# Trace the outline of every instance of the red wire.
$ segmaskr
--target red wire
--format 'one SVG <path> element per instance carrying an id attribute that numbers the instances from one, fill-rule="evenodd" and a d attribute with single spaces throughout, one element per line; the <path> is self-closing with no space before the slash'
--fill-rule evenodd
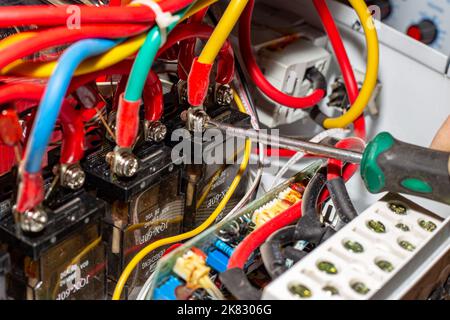
<path id="1" fill-rule="evenodd" d="M 271 157 L 272 156 L 276 156 L 285 158 L 289 158 L 295 155 L 297 152 L 292 150 L 280 148 L 267 147 L 265 151 L 267 156 Z M 255 148 L 253 152 L 253 153 L 258 154 L 259 154 L 260 151 L 259 148 Z"/>
<path id="2" fill-rule="evenodd" d="M 71 12 L 68 5 L 60 6 L 38 5 L 36 6 L 8 6 L 0 7 L 0 27 L 7 27 L 19 25 L 26 25 L 49 26 L 62 25 L 66 26 L 68 19 L 71 18 Z M 79 16 L 81 25 L 89 24 L 128 23 L 147 23 L 154 22 L 155 16 L 154 12 L 148 6 L 119 6 L 105 6 L 97 7 L 93 6 L 77 5 L 80 11 Z M 161 7 L 162 11 L 176 12 L 186 7 L 192 3 L 192 0 L 166 0 L 159 3 Z"/>
<path id="3" fill-rule="evenodd" d="M 179 48 L 178 63 L 178 75 L 181 80 L 187 81 L 188 76 L 187 72 L 190 68 L 194 59 L 195 50 L 197 39 L 193 38 L 195 39 L 190 39 L 180 42 Z M 198 12 L 193 16 L 188 19 L 187 24 L 192 23 L 201 23 L 203 20 L 209 8 L 207 7 Z"/>
<path id="4" fill-rule="evenodd" d="M 301 201 L 300 201 L 282 213 L 273 218 L 268 222 L 249 234 L 235 249 L 228 263 L 227 269 L 236 268 L 243 268 L 251 254 L 273 233 L 278 230 L 293 223 L 301 217 Z"/>
<path id="5" fill-rule="evenodd" d="M 268 97 L 279 104 L 293 108 L 306 108 L 311 107 L 319 103 L 325 97 L 325 91 L 321 89 L 317 90 L 305 97 L 295 97 L 287 95 L 270 84 L 258 66 L 252 51 L 250 34 L 252 13 L 254 5 L 254 0 L 249 0 L 249 1 L 240 19 L 239 32 L 239 43 L 241 52 L 245 65 L 250 77 L 259 89 Z"/>
<path id="6" fill-rule="evenodd" d="M 179 42 L 182 41 L 194 38 L 209 39 L 214 29 L 208 25 L 194 22 L 177 26 L 170 34 L 164 46 L 158 51 L 157 58 L 161 56 L 164 52 Z M 219 53 L 218 58 L 216 77 L 216 82 L 221 83 L 229 83 L 232 79 L 234 75 L 234 52 L 229 41 L 227 40 L 222 47 Z"/>
<path id="7" fill-rule="evenodd" d="M 236 248 L 228 264 L 228 269 L 237 267 L 239 268 L 243 268 L 246 262 L 254 250 L 255 250 L 274 232 L 294 222 L 301 217 L 301 203 L 298 203 L 272 219 L 248 235 Z M 329 159 L 329 170 L 328 179 L 336 178 L 342 174 L 344 180 L 347 181 L 351 178 L 359 166 L 355 164 L 349 164 L 342 169 L 343 164 L 341 161 L 334 159 Z M 361 139 L 355 138 L 347 138 L 339 141 L 335 147 L 360 151 L 364 148 L 364 143 Z M 319 204 L 323 203 L 330 195 L 326 187 L 320 196 L 318 203 Z"/>
<path id="8" fill-rule="evenodd" d="M 45 86 L 43 85 L 31 83 L 11 83 L 0 86 L 0 106 L 10 102 L 17 100 L 24 100 L 39 101 L 41 98 L 45 88 Z"/>
<path id="9" fill-rule="evenodd" d="M 71 30 L 66 27 L 58 27 L 42 31 L 36 36 L 29 39 L 25 39 L 13 44 L 13 50 L 9 47 L 0 50 L 0 68 L 4 67 L 16 60 L 24 57 L 40 50 L 55 46 L 69 43 L 88 38 L 111 38 L 115 39 L 132 36 L 143 32 L 148 29 L 149 26 L 137 24 L 116 24 L 105 27 L 105 25 L 86 25 L 79 29 L 75 29 Z"/>
<path id="10" fill-rule="evenodd" d="M 350 103 L 353 104 L 356 100 L 359 94 L 358 85 L 349 59 L 340 34 L 325 0 L 313 0 L 314 5 L 320 17 L 324 27 L 328 35 L 341 70 L 344 81 L 348 94 Z M 363 115 L 354 121 L 354 127 L 355 135 L 360 138 L 365 140 L 366 136 L 365 123 Z"/>
<path id="11" fill-rule="evenodd" d="M 348 138 L 338 141 L 335 146 L 336 148 L 345 149 L 362 152 L 365 146 L 364 141 L 359 138 Z M 330 158 L 328 161 L 327 180 L 332 180 L 341 177 L 344 164 L 341 160 Z M 359 166 L 355 165 L 356 169 Z"/>

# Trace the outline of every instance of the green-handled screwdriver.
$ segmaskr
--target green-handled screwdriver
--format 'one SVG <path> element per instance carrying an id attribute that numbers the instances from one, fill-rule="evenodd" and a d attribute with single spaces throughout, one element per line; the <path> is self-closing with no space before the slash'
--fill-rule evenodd
<path id="1" fill-rule="evenodd" d="M 244 129 L 209 120 L 209 126 L 217 128 L 232 136 L 241 137 L 246 137 L 258 142 L 296 151 L 302 151 L 319 156 L 338 159 L 343 161 L 360 164 L 361 175 L 369 192 L 378 193 L 385 191 L 408 194 L 430 199 L 450 205 L 450 153 L 430 149 L 398 141 L 390 134 L 386 132 L 380 133 L 370 142 L 362 153 L 354 151 L 340 149 L 321 144 L 283 136 L 275 136 L 259 131 Z"/>

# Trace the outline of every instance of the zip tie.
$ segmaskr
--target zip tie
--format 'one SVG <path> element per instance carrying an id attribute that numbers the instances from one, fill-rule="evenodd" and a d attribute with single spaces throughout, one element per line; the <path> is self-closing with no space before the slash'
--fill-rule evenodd
<path id="1" fill-rule="evenodd" d="M 160 30 L 161 40 L 160 49 L 164 45 L 167 39 L 167 29 L 171 24 L 176 22 L 180 20 L 180 18 L 171 14 L 171 12 L 164 12 L 161 8 L 159 4 L 153 0 L 133 0 L 132 3 L 144 5 L 150 8 L 155 14 L 155 21 L 158 26 Z"/>

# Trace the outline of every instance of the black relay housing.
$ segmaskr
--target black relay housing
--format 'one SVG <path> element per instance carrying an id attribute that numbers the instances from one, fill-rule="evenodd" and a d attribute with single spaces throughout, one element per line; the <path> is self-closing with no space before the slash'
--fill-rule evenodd
<path id="1" fill-rule="evenodd" d="M 191 137 L 191 157 L 189 164 L 184 165 L 183 184 L 186 195 L 186 208 L 183 227 L 185 231 L 191 230 L 208 218 L 225 194 L 239 169 L 240 161 L 244 150 L 245 140 L 222 136 L 222 139 L 215 139 L 206 142 L 201 136 L 199 140 L 194 133 Z M 221 106 L 214 104 L 207 104 L 205 110 L 210 117 L 216 121 L 245 128 L 250 128 L 250 117 L 229 106 Z M 218 220 L 235 206 L 245 194 L 248 176 L 244 174 L 239 185 L 219 217 Z M 167 110 L 186 107 L 187 106 L 178 106 L 178 97 L 172 93 L 165 96 L 165 105 Z M 185 122 L 178 117 L 166 122 L 170 133 L 185 126 Z M 204 155 L 213 155 L 217 148 L 221 148 L 223 159 L 217 159 L 220 163 L 205 163 Z M 180 142 L 174 141 L 173 142 L 169 134 L 166 143 L 173 147 Z"/>
<path id="2" fill-rule="evenodd" d="M 103 201 L 96 198 L 83 190 L 73 191 L 57 189 L 45 203 L 44 209 L 48 216 L 48 223 L 43 231 L 33 234 L 24 233 L 17 227 L 7 199 L 3 199 L 0 226 L 0 240 L 6 247 L 11 257 L 11 269 L 6 278 L 8 296 L 15 299 L 39 300 L 44 299 L 103 299 L 106 295 L 106 256 L 105 249 L 101 236 L 101 229 L 102 219 L 105 213 L 105 205 Z M 50 179 L 46 179 L 47 187 L 50 183 Z"/>
<path id="3" fill-rule="evenodd" d="M 118 178 L 111 174 L 109 166 L 105 160 L 106 154 L 112 150 L 112 145 L 106 143 L 101 150 L 89 155 L 83 165 L 87 175 L 88 187 L 96 191 L 98 196 L 108 203 L 109 209 L 105 219 L 104 230 L 104 237 L 108 244 L 108 292 L 112 292 L 119 277 L 125 267 L 138 251 L 153 241 L 180 233 L 183 221 L 185 197 L 181 190 L 181 166 L 173 163 L 171 157 L 171 149 L 163 144 L 141 143 L 134 148 L 134 152 L 139 162 L 139 170 L 133 178 Z M 157 261 L 165 251 L 166 247 L 162 247 L 141 262 L 130 277 L 125 289 L 125 296 L 129 297 L 141 287 L 154 269 Z"/>

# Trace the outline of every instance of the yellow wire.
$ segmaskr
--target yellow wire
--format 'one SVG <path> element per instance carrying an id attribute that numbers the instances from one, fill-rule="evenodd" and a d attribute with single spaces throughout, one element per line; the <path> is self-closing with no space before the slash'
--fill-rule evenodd
<path id="1" fill-rule="evenodd" d="M 2 50 L 8 47 L 12 46 L 18 42 L 29 39 L 29 38 L 33 37 L 38 33 L 34 32 L 24 32 L 20 33 L 14 34 L 0 41 L 0 50 Z M 21 58 L 9 64 L 7 67 L 10 68 L 14 67 L 14 66 L 22 64 L 24 62 Z M 5 68 L 5 70 L 9 70 L 7 69 Z M 11 48 L 8 49 L 12 50 Z"/>
<path id="2" fill-rule="evenodd" d="M 5 48 L 6 47 L 16 43 L 16 42 L 24 40 L 32 37 L 36 35 L 38 33 L 34 32 L 23 32 L 15 34 L 8 36 L 10 37 L 5 38 L 0 41 L 0 50 Z"/>
<path id="3" fill-rule="evenodd" d="M 87 60 L 80 64 L 80 65 L 75 72 L 75 76 L 82 75 L 100 70 L 105 69 L 123 60 L 137 52 L 144 42 L 146 37 L 146 32 L 127 40 L 103 54 Z M 26 62 L 19 60 L 20 62 L 14 62 L 1 70 L 0 75 L 30 76 L 36 78 L 47 78 L 51 76 L 55 67 L 56 67 L 57 61 L 45 62 L 34 62 L 26 61 Z M 183 17 L 181 21 L 191 16 L 206 7 L 218 1 L 219 0 L 199 0 Z M 19 39 L 12 39 L 10 44 L 19 41 Z M 34 35 L 37 36 L 38 32 Z M 11 38 L 9 37 L 4 40 Z"/>
<path id="4" fill-rule="evenodd" d="M 344 128 L 356 120 L 364 111 L 371 98 L 377 82 L 379 63 L 379 46 L 378 39 L 372 16 L 365 3 L 363 0 L 348 0 L 356 12 L 360 20 L 364 30 L 367 44 L 367 49 L 368 53 L 367 60 L 367 68 L 365 78 L 360 92 L 356 100 L 349 110 L 344 114 L 336 118 L 326 118 L 323 123 L 324 127 L 328 129 L 333 128 Z"/>
<path id="5" fill-rule="evenodd" d="M 203 204 L 212 187 L 213 183 L 214 184 L 225 169 L 227 165 L 222 165 L 216 172 L 210 180 L 208 184 L 204 190 L 200 198 L 197 203 L 196 208 L 197 209 Z M 240 97 L 236 92 L 237 91 L 233 90 L 233 95 L 235 103 L 238 108 L 238 110 L 242 112 L 242 113 L 246 113 L 246 110 Z"/>
<path id="6" fill-rule="evenodd" d="M 123 289 L 129 277 L 139 262 L 147 255 L 154 250 L 162 246 L 178 242 L 180 242 L 193 237 L 199 234 L 213 224 L 217 217 L 225 207 L 239 184 L 242 176 L 246 169 L 249 161 L 251 150 L 251 140 L 246 140 L 243 159 L 238 172 L 225 195 L 211 215 L 199 226 L 193 230 L 182 234 L 158 240 L 150 244 L 137 253 L 128 264 L 121 275 L 116 285 L 112 299 L 115 300 L 120 300 Z M 241 109 L 239 106 L 243 107 L 242 102 L 239 104 L 240 99 L 235 101 L 240 111 L 245 113 L 245 108 Z"/>
<path id="7" fill-rule="evenodd" d="M 198 59 L 199 62 L 203 64 L 213 64 L 219 52 L 238 20 L 241 14 L 245 8 L 249 0 L 231 0 L 218 24 L 217 25 L 202 51 Z"/>

